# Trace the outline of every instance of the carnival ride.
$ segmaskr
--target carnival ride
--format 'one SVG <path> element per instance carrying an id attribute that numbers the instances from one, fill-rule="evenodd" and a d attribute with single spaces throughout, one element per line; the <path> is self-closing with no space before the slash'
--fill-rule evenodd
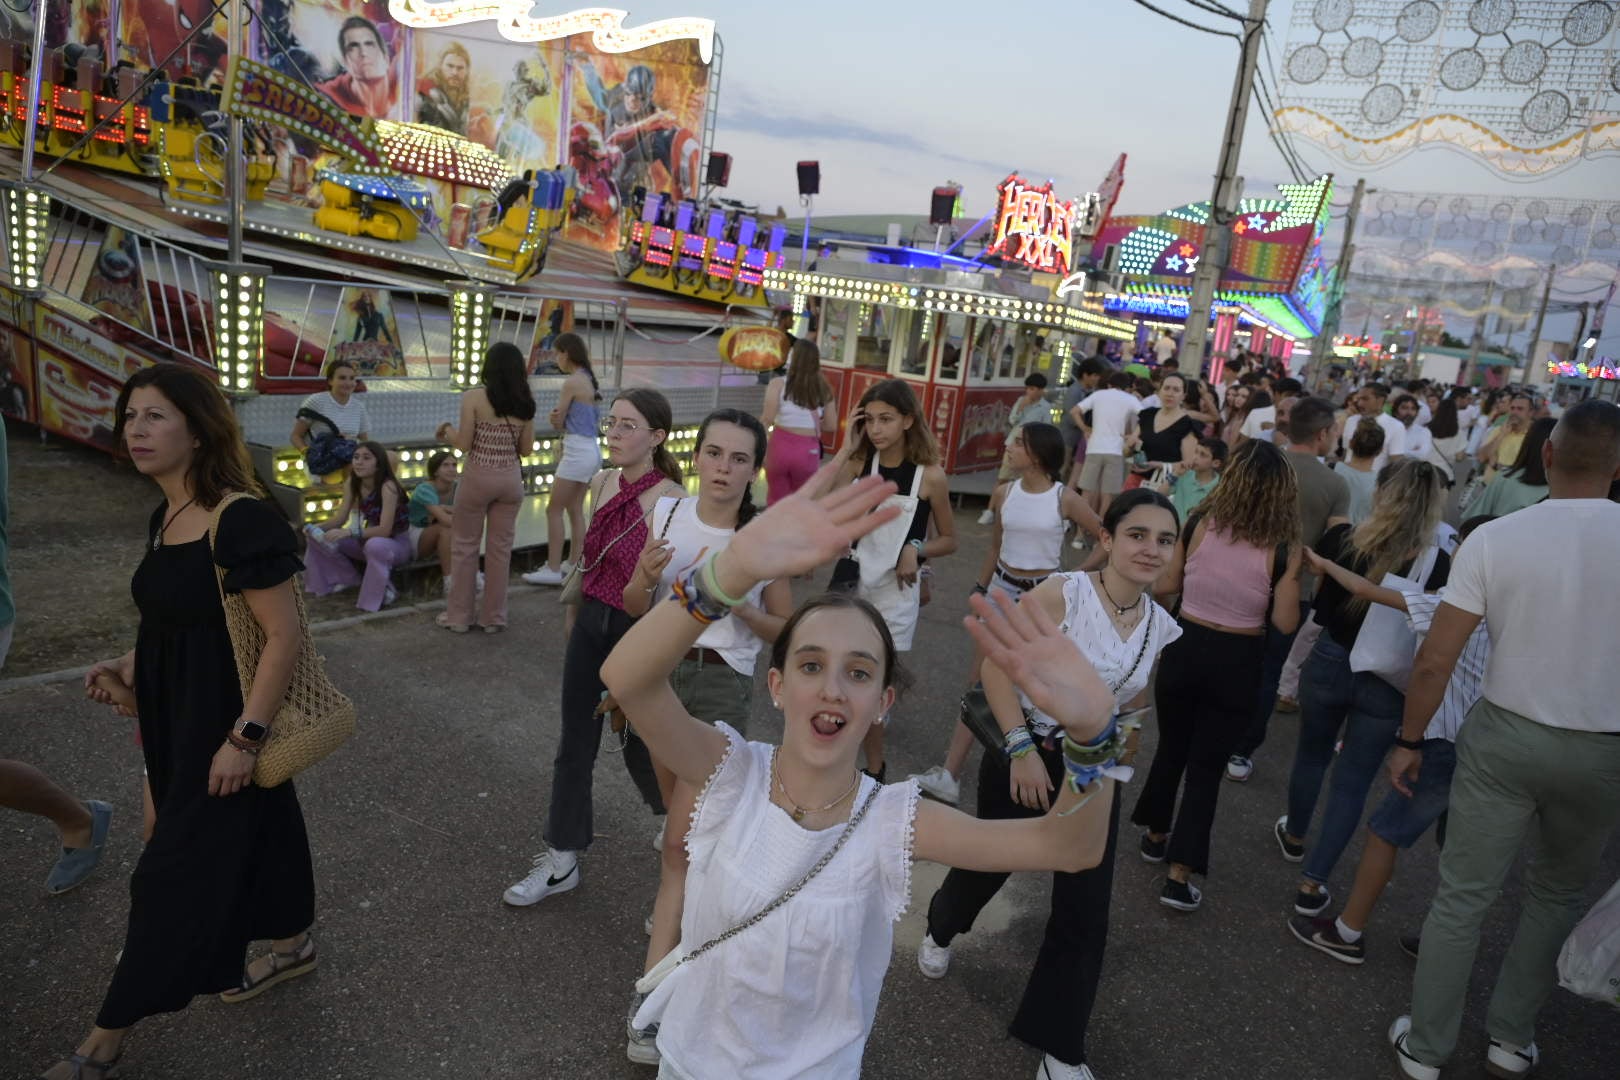
<path id="1" fill-rule="evenodd" d="M 699 204 L 656 193 L 644 193 L 625 207 L 624 243 L 616 255 L 616 266 L 621 278 L 633 284 L 717 303 L 764 308 L 770 304 L 764 284 L 765 272 L 781 267 L 786 228 L 780 223 L 764 224 L 741 208 Z"/>

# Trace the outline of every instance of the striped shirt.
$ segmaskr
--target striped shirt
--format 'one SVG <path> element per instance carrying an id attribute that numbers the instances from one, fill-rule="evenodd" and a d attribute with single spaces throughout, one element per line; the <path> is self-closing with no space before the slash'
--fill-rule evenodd
<path id="1" fill-rule="evenodd" d="M 1470 709 L 1483 695 L 1483 682 L 1491 647 L 1486 623 L 1482 620 L 1466 642 L 1444 693 L 1441 704 L 1424 733 L 1424 739 L 1442 739 L 1455 742 L 1458 732 Z M 1435 593 L 1403 589 L 1402 594 L 1406 602 L 1408 623 L 1419 639 L 1426 636 L 1438 608 L 1444 599 L 1445 588 Z"/>

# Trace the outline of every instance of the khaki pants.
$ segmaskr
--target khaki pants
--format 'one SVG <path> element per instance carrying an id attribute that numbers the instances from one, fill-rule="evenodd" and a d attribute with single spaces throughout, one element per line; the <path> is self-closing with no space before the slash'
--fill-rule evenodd
<path id="1" fill-rule="evenodd" d="M 1525 840 L 1533 834 L 1539 843 L 1523 874 L 1524 900 L 1516 933 L 1501 966 L 1485 1020 L 1489 1036 L 1521 1047 L 1533 1041 L 1536 1016 L 1556 983 L 1556 962 L 1561 946 L 1585 909 L 1585 891 L 1620 815 L 1620 735 L 1550 728 L 1480 699 L 1459 733 L 1446 842 L 1440 861 L 1440 883 L 1422 931 L 1422 945 L 1414 979 L 1408 1051 L 1421 1063 L 1444 1065 L 1455 1047 L 1481 926 Z"/>

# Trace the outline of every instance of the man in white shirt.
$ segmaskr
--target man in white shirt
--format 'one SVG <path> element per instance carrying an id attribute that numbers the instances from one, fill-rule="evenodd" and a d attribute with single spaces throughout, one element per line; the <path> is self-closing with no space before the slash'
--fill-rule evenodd
<path id="1" fill-rule="evenodd" d="M 1156 364 L 1161 366 L 1176 355 L 1177 346 L 1174 338 L 1168 330 L 1163 330 L 1153 345 Z"/>
<path id="2" fill-rule="evenodd" d="M 1403 393 L 1396 398 L 1392 407 L 1393 416 L 1402 425 L 1405 444 L 1405 456 L 1418 460 L 1427 460 L 1433 440 L 1428 428 L 1422 421 L 1418 399 Z"/>
<path id="3" fill-rule="evenodd" d="M 1400 1072 L 1414 1080 L 1435 1080 L 1455 1047 L 1482 922 L 1525 841 L 1535 833 L 1537 852 L 1524 869 L 1523 910 L 1487 1011 L 1488 1070 L 1498 1077 L 1528 1074 L 1540 1057 L 1533 1040 L 1536 1016 L 1555 985 L 1558 950 L 1584 909 L 1586 887 L 1620 818 L 1620 668 L 1608 661 L 1614 628 L 1612 608 L 1597 599 L 1620 595 L 1620 562 L 1613 557 L 1614 538 L 1620 535 L 1620 506 L 1607 498 L 1620 474 L 1620 406 L 1588 400 L 1566 411 L 1542 451 L 1550 488 L 1548 500 L 1480 527 L 1458 551 L 1444 598 L 1414 663 L 1401 730 L 1388 764 L 1392 778 L 1401 783 L 1421 773 L 1421 741 L 1469 637 L 1483 618 L 1492 644 L 1481 697 L 1458 736 L 1447 842 L 1440 862 L 1440 884 L 1423 929 L 1410 1015 L 1397 1018 L 1388 1031 Z M 1546 559 L 1548 537 L 1555 537 L 1568 559 Z"/>
<path id="4" fill-rule="evenodd" d="M 1137 415 L 1142 404 L 1130 390 L 1135 383 L 1135 377 L 1125 372 L 1119 372 L 1110 377 L 1107 388 L 1094 393 L 1071 411 L 1085 437 L 1087 449 L 1076 486 L 1098 514 L 1104 513 L 1113 496 L 1123 489 L 1127 445 L 1135 442 Z"/>
<path id="5" fill-rule="evenodd" d="M 1356 415 L 1374 419 L 1385 432 L 1384 447 L 1374 462 L 1373 471 L 1376 475 L 1390 460 L 1406 456 L 1406 428 L 1401 422 L 1384 412 L 1384 407 L 1389 395 L 1388 386 L 1375 382 L 1370 382 L 1355 392 L 1350 399 L 1350 415 L 1343 426 L 1344 438 L 1354 431 Z"/>
<path id="6" fill-rule="evenodd" d="M 1287 439 L 1282 430 L 1282 424 L 1293 401 L 1303 394 L 1303 385 L 1296 379 L 1285 377 L 1275 381 L 1272 390 L 1274 401 L 1272 405 L 1251 409 L 1239 433 L 1246 438 L 1263 440 L 1286 446 Z"/>

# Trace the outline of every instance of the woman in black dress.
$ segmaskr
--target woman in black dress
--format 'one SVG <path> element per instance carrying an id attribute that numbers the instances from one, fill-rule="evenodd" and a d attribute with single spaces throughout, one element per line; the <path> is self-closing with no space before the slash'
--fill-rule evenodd
<path id="1" fill-rule="evenodd" d="M 1164 376 L 1158 390 L 1159 406 L 1143 409 L 1137 417 L 1144 463 L 1133 465 L 1133 471 L 1144 477 L 1150 475 L 1163 465 L 1177 469 L 1190 465 L 1202 430 L 1200 422 L 1187 411 L 1187 382 L 1179 373 Z"/>
<path id="2" fill-rule="evenodd" d="M 86 686 L 109 668 L 134 687 L 157 824 L 131 878 L 131 909 L 124 949 L 94 1027 L 75 1053 L 43 1074 L 49 1080 L 103 1080 L 112 1076 L 127 1030 L 145 1016 L 184 1009 L 197 993 L 221 993 L 227 1001 L 246 1000 L 280 981 L 313 970 L 313 875 L 305 827 L 292 783 L 261 789 L 251 779 L 257 751 L 289 683 L 300 640 L 293 576 L 301 569 L 291 528 L 269 505 L 257 499 L 236 500 L 223 512 L 215 547 L 208 542 L 216 506 L 233 491 L 262 495 L 234 416 L 215 384 L 199 369 L 164 362 L 134 374 L 117 402 L 116 442 L 166 496 L 149 523 L 147 550 L 133 577 L 132 590 L 141 618 L 135 650 L 91 669 Z M 224 589 L 242 594 L 268 637 L 248 701 L 243 701 L 216 577 L 215 563 L 224 570 Z M 271 938 L 271 952 L 243 968 L 247 945 Z"/>

